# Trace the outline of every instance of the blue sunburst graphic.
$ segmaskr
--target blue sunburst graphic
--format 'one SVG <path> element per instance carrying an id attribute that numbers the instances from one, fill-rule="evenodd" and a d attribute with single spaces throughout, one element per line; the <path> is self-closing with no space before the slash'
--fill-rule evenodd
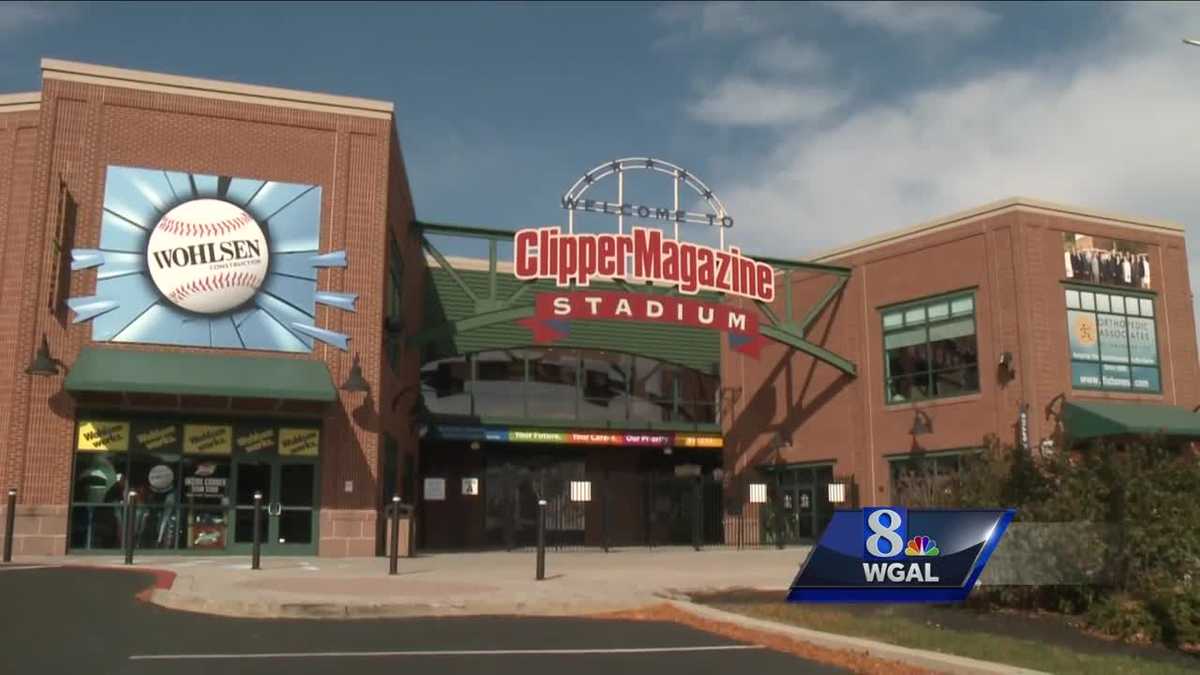
<path id="1" fill-rule="evenodd" d="M 310 352 L 317 340 L 347 351 L 349 337 L 315 325 L 317 303 L 353 313 L 357 295 L 316 290 L 319 268 L 347 267 L 345 250 L 323 253 L 319 251 L 321 194 L 320 186 L 129 167 L 111 166 L 107 168 L 99 249 L 72 249 L 72 271 L 97 268 L 96 295 L 68 299 L 68 305 L 75 314 L 74 323 L 92 320 L 92 340 L 101 341 L 295 352 Z M 267 238 L 270 256 L 268 275 L 252 299 L 244 305 L 220 316 L 201 315 L 183 310 L 164 298 L 150 278 L 145 255 L 150 234 L 163 215 L 181 203 L 202 198 L 220 199 L 238 205 L 256 220 Z"/>

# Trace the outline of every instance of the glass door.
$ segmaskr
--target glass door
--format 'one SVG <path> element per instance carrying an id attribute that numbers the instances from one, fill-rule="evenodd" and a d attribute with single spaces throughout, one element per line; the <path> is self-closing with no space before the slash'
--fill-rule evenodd
<path id="1" fill-rule="evenodd" d="M 317 541 L 317 470 L 315 461 L 261 457 L 257 458 L 240 458 L 236 463 L 235 544 L 239 550 L 248 551 L 253 544 L 254 492 L 263 494 L 261 530 L 263 555 L 315 554 Z"/>
<path id="2" fill-rule="evenodd" d="M 316 553 L 316 498 L 317 494 L 316 467 L 315 462 L 281 460 L 274 467 L 273 480 L 276 490 L 272 507 L 273 516 L 270 542 L 278 553 Z"/>

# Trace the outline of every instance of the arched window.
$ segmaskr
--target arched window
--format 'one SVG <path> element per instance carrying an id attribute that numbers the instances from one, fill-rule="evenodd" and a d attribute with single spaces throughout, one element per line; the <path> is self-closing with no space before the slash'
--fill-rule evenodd
<path id="1" fill-rule="evenodd" d="M 678 365 L 622 352 L 536 346 L 478 352 L 430 361 L 421 368 L 422 389 L 427 409 L 435 415 L 601 423 L 606 422 L 712 424 L 718 422 L 717 399 L 720 377 Z"/>

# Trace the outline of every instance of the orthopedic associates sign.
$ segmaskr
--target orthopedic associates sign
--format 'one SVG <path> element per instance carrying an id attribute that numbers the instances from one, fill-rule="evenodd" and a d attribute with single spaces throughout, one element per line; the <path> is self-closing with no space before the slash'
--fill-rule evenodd
<path id="1" fill-rule="evenodd" d="M 701 291 L 716 291 L 770 303 L 775 297 L 775 272 L 770 265 L 743 256 L 735 246 L 725 251 L 693 243 L 671 240 L 655 229 L 633 227 L 631 233 L 563 234 L 559 228 L 524 229 L 516 233 L 514 243 L 514 273 L 521 280 L 550 279 L 559 287 L 588 287 L 593 279 L 647 281 L 678 286 L 681 294 L 693 295 Z M 569 334 L 568 320 L 623 320 L 691 326 L 727 332 L 732 350 L 757 358 L 765 339 L 760 335 L 757 314 L 727 304 L 683 297 L 630 292 L 577 290 L 539 293 L 535 297 L 535 316 L 518 321 L 532 332 L 535 343 L 559 341 Z"/>

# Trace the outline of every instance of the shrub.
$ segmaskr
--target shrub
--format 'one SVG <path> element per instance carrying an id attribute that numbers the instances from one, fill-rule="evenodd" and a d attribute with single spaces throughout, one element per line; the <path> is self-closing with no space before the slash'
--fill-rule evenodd
<path id="1" fill-rule="evenodd" d="M 1106 633 L 1130 642 L 1157 642 L 1162 640 L 1163 634 L 1162 627 L 1158 619 L 1142 601 L 1118 593 L 1104 597 L 1090 607 L 1087 614 L 1088 624 Z"/>
<path id="2" fill-rule="evenodd" d="M 1105 579 L 1108 588 L 1057 586 L 1001 589 L 988 594 L 988 601 L 1013 606 L 1085 611 L 1090 625 L 1121 638 L 1162 640 L 1173 645 L 1200 643 L 1200 510 L 1195 503 L 1200 479 L 1200 460 L 1162 438 L 1144 438 L 1116 443 L 1095 443 L 1083 449 L 1035 459 L 1025 450 L 990 442 L 986 451 L 967 465 L 955 485 L 957 505 L 968 507 L 1016 507 L 1018 523 L 1087 523 L 1097 526 L 1045 551 L 1048 565 L 1091 559 L 1101 566 L 1087 571 L 1092 579 Z"/>

